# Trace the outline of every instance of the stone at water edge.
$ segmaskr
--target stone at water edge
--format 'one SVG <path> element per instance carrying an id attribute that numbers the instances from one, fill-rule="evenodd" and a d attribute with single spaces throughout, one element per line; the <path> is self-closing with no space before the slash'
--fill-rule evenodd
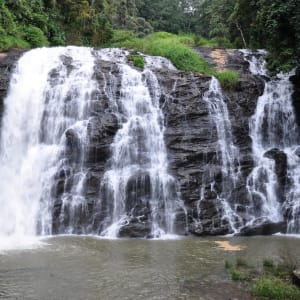
<path id="1" fill-rule="evenodd" d="M 271 235 L 277 233 L 286 233 L 287 227 L 287 226 L 286 222 L 272 222 L 269 220 L 265 220 L 267 221 L 263 221 L 263 223 L 257 225 L 251 226 L 245 226 L 241 228 L 240 232 L 235 235 L 239 236 L 245 236 L 264 235 Z"/>

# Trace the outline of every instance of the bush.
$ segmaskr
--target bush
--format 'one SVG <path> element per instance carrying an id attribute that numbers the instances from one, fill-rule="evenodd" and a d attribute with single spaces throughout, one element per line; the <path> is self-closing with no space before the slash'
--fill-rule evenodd
<path id="1" fill-rule="evenodd" d="M 0 35 L 0 50 L 4 51 L 13 48 L 21 48 L 23 49 L 30 48 L 30 45 L 25 41 L 20 38 L 12 36 L 4 35 Z"/>
<path id="2" fill-rule="evenodd" d="M 134 59 L 133 63 L 135 67 L 144 68 L 144 60 L 142 56 L 141 55 L 137 55 Z"/>
<path id="3" fill-rule="evenodd" d="M 251 290 L 251 292 L 254 296 L 263 297 L 267 297 L 268 299 L 281 300 L 289 300 L 287 299 L 295 300 L 300 299 L 300 293 L 299 289 L 280 279 L 273 276 L 265 276 L 261 278 L 260 278 Z"/>

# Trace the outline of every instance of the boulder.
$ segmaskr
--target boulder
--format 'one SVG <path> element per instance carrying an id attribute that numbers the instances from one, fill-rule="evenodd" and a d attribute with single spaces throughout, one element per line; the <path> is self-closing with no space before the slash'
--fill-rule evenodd
<path id="1" fill-rule="evenodd" d="M 282 221 L 283 222 L 273 222 L 269 220 L 258 220 L 252 225 L 250 225 L 242 227 L 237 235 L 242 236 L 266 235 L 271 235 L 277 233 L 286 233 L 287 227 L 287 226 L 286 222 Z"/>

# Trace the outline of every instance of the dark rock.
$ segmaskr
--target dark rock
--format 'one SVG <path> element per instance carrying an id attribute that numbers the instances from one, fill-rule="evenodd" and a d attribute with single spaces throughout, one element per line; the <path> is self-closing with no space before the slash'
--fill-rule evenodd
<path id="1" fill-rule="evenodd" d="M 293 269 L 292 276 L 292 280 L 293 284 L 298 285 L 296 286 L 300 287 L 300 269 L 298 268 L 294 270 Z"/>
<path id="2" fill-rule="evenodd" d="M 245 236 L 264 235 L 271 235 L 279 232 L 282 233 L 286 233 L 287 227 L 287 226 L 286 222 L 279 222 L 275 223 L 268 220 L 257 220 L 254 224 L 250 226 L 246 226 L 240 229 L 240 231 L 237 235 Z"/>
<path id="3" fill-rule="evenodd" d="M 157 76 L 163 92 L 159 100 L 164 115 L 165 139 L 169 163 L 169 171 L 178 182 L 179 192 L 187 210 L 187 220 L 183 210 L 178 210 L 175 225 L 176 233 L 184 234 L 188 231 L 196 235 L 215 235 L 232 233 L 232 229 L 224 214 L 222 199 L 225 193 L 230 207 L 246 214 L 246 207 L 249 203 L 246 179 L 252 170 L 254 165 L 251 153 L 252 142 L 249 133 L 249 118 L 254 114 L 258 97 L 263 93 L 264 83 L 261 77 L 252 76 L 248 70 L 248 63 L 244 61 L 241 53 L 235 50 L 205 49 L 207 58 L 214 51 L 214 55 L 220 55 L 219 63 L 224 61 L 223 67 L 237 70 L 239 74 L 239 83 L 235 90 L 223 92 L 228 109 L 232 130 L 233 141 L 239 150 L 239 161 L 234 162 L 241 175 L 234 186 L 222 172 L 222 164 L 218 147 L 217 127 L 211 118 L 207 102 L 204 98 L 204 94 L 209 88 L 211 77 L 190 72 L 163 70 L 152 70 Z M 96 58 L 94 77 L 99 87 L 92 92 L 87 119 L 89 120 L 86 141 L 81 141 L 75 129 L 68 129 L 65 133 L 65 151 L 61 155 L 61 165 L 54 177 L 54 182 L 51 192 L 53 199 L 53 233 L 63 233 L 70 229 L 70 223 L 74 224 L 74 233 L 99 233 L 112 223 L 111 217 L 113 208 L 112 191 L 104 184 L 103 173 L 110 167 L 111 145 L 115 135 L 125 117 L 122 113 L 123 107 L 120 103 L 121 83 L 120 69 L 117 64 Z M 138 172 L 130 178 L 126 188 L 126 210 L 129 221 L 123 225 L 119 233 L 119 237 L 150 237 L 151 229 L 151 212 L 148 204 L 151 192 L 151 183 L 147 172 Z M 0 115 L 2 108 L 2 101 L 7 91 L 9 78 L 14 64 L 21 52 L 6 55 L 0 62 Z M 277 175 L 283 192 L 286 176 L 286 155 L 278 149 L 272 149 L 265 155 L 275 161 Z M 279 228 L 281 224 L 266 222 L 243 230 L 243 235 L 271 233 Z M 74 187 L 83 173 L 85 176 L 81 193 L 74 195 Z M 48 78 L 51 85 L 58 84 L 58 72 L 54 68 Z M 63 55 L 62 61 L 69 73 L 72 69 L 72 58 Z M 72 207 L 70 204 L 75 196 L 81 197 L 85 200 Z M 140 165 L 147 163 L 142 156 L 137 160 Z M 291 80 L 298 85 L 298 76 Z M 240 220 L 234 220 L 238 226 Z M 67 96 L 64 102 L 70 100 Z M 40 138 L 43 142 L 43 133 Z"/>
<path id="4" fill-rule="evenodd" d="M 119 237 L 144 238 L 146 237 L 151 238 L 150 234 L 151 232 L 151 225 L 147 222 L 137 222 L 133 223 L 130 223 L 121 227 L 119 231 Z"/>
<path id="5" fill-rule="evenodd" d="M 296 118 L 299 127 L 300 125 L 300 67 L 297 67 L 295 71 L 295 75 L 291 76 L 290 79 L 290 80 L 294 86 L 294 92 L 292 96 L 293 98 L 293 105 L 295 110 Z"/>
<path id="6" fill-rule="evenodd" d="M 225 100 L 228 107 L 232 130 L 234 144 L 239 148 L 240 160 L 236 167 L 240 169 L 241 175 L 235 187 L 225 183 L 229 180 L 223 177 L 220 155 L 217 150 L 218 140 L 216 127 L 210 116 L 208 106 L 203 97 L 209 86 L 211 78 L 206 76 L 185 72 L 155 71 L 158 77 L 164 93 L 161 99 L 161 104 L 165 117 L 165 139 L 168 153 L 170 173 L 177 179 L 180 187 L 181 196 L 188 210 L 189 231 L 197 235 L 220 234 L 226 234 L 231 232 L 230 226 L 223 217 L 222 204 L 216 200 L 217 196 L 225 192 L 230 205 L 237 207 L 241 212 L 249 202 L 248 192 L 246 186 L 246 179 L 252 170 L 254 165 L 252 157 L 252 143 L 249 133 L 249 118 L 254 114 L 258 97 L 264 92 L 264 82 L 260 77 L 252 76 L 248 70 L 248 64 L 244 60 L 241 53 L 237 51 L 231 53 L 238 55 L 236 59 L 232 57 L 226 62 L 232 67 L 237 66 L 240 77 L 238 88 L 233 91 L 224 91 Z M 204 189 L 205 199 L 200 200 L 201 194 Z M 213 185 L 214 192 L 210 191 Z M 196 206 L 200 201 L 200 206 Z"/>
<path id="7" fill-rule="evenodd" d="M 284 202 L 285 199 L 284 194 L 284 190 L 286 185 L 287 177 L 287 155 L 281 150 L 274 148 L 268 151 L 263 155 L 266 157 L 272 159 L 275 161 L 275 172 L 277 176 L 278 180 L 278 189 L 277 193 L 279 197 L 277 198 L 281 199 L 281 202 Z"/>
<path id="8" fill-rule="evenodd" d="M 24 51 L 16 49 L 13 49 L 8 52 L 4 53 L 0 53 L 0 120 L 1 120 L 4 107 L 3 108 L 3 103 L 4 99 L 6 96 L 8 91 L 10 78 L 12 74 L 14 68 L 18 60 L 24 52 Z"/>

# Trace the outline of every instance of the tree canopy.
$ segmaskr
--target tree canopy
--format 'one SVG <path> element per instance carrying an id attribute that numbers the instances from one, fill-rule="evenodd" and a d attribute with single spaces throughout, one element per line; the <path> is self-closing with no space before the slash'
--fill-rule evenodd
<path id="1" fill-rule="evenodd" d="M 46 45 L 64 45 L 69 44 L 95 46 L 109 45 L 111 39 L 115 30 L 130 30 L 138 36 L 142 37 L 154 31 L 164 31 L 172 33 L 188 33 L 214 40 L 222 47 L 251 48 L 264 48 L 269 51 L 268 64 L 270 69 L 276 71 L 280 69 L 287 70 L 300 63 L 300 6 L 297 0 L 199 0 L 0 0 L 0 49 L 7 49 L 11 47 L 34 47 Z"/>

